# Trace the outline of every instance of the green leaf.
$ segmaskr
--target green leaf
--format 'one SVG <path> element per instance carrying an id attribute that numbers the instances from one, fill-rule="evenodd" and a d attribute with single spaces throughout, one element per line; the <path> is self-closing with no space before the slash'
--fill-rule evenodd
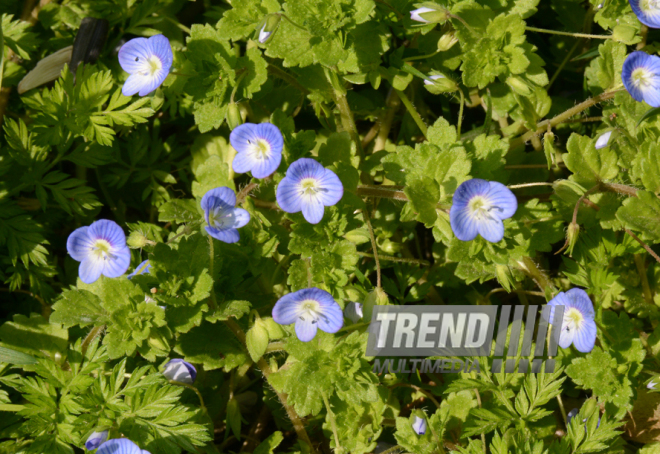
<path id="1" fill-rule="evenodd" d="M 273 454 L 273 452 L 279 445 L 283 440 L 283 436 L 281 431 L 275 431 L 257 446 L 253 452 L 253 454 Z"/>
<path id="2" fill-rule="evenodd" d="M 40 315 L 32 313 L 29 318 L 20 314 L 13 315 L 13 321 L 5 322 L 0 328 L 0 341 L 2 341 L 2 346 L 24 353 L 31 355 L 41 356 L 45 353 L 51 357 L 58 353 L 63 353 L 67 350 L 68 331 L 58 324 L 54 323 L 50 323 Z"/>
<path id="3" fill-rule="evenodd" d="M 83 327 L 90 325 L 101 325 L 107 322 L 108 314 L 102 306 L 100 298 L 93 293 L 86 290 L 72 289 L 70 290 L 65 290 L 53 306 L 53 313 L 50 318 L 50 322 L 63 324 L 64 328 L 69 328 L 76 325 Z"/>
<path id="4" fill-rule="evenodd" d="M 608 147 L 599 150 L 595 150 L 594 139 L 574 133 L 569 138 L 566 147 L 569 152 L 562 155 L 568 169 L 574 173 L 569 179 L 589 188 L 601 181 L 611 180 L 618 174 L 617 157 L 616 153 Z"/>
<path id="5" fill-rule="evenodd" d="M 644 237 L 656 240 L 660 240 L 660 201 L 656 195 L 650 192 L 639 190 L 636 197 L 631 197 L 626 199 L 616 213 L 616 217 L 628 228 L 642 233 Z"/>
<path id="6" fill-rule="evenodd" d="M 19 365 L 31 365 L 37 363 L 37 359 L 32 356 L 25 354 L 15 350 L 9 349 L 4 347 L 0 347 L 0 363 L 5 363 Z"/>
<path id="7" fill-rule="evenodd" d="M 416 215 L 417 220 L 429 226 L 433 225 L 437 217 L 437 204 L 440 199 L 440 190 L 437 182 L 427 177 L 408 178 L 407 184 L 404 191 L 410 201 L 411 206 Z"/>
<path id="8" fill-rule="evenodd" d="M 192 199 L 175 199 L 165 203 L 159 207 L 159 222 L 175 222 L 181 224 L 200 222 L 202 219 L 196 200 Z"/>

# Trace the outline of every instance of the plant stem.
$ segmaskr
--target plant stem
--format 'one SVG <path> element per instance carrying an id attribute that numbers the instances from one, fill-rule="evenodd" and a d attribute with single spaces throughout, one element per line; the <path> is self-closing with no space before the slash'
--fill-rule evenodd
<path id="1" fill-rule="evenodd" d="M 394 88 L 390 88 L 386 100 L 386 111 L 377 119 L 380 124 L 379 130 L 374 145 L 373 152 L 374 152 L 384 149 L 389 135 L 394 118 L 401 105 L 401 101 Z"/>
<path id="2" fill-rule="evenodd" d="M 390 388 L 401 387 L 407 387 L 413 389 L 417 392 L 419 392 L 423 394 L 432 401 L 437 408 L 440 408 L 440 404 L 430 391 L 427 390 L 419 387 L 415 385 L 407 383 L 397 383 L 395 384 L 390 386 Z"/>
<path id="3" fill-rule="evenodd" d="M 532 183 L 528 183 L 515 185 L 512 185 L 506 186 L 510 189 L 517 189 L 529 187 L 544 186 L 551 186 L 554 184 L 551 182 L 536 182 Z"/>
<path id="4" fill-rule="evenodd" d="M 81 348 L 81 352 L 83 356 L 84 356 L 89 346 L 89 345 L 96 336 L 100 334 L 100 333 L 105 327 L 105 325 L 100 325 L 102 326 L 97 326 L 92 329 L 85 338 L 82 343 Z"/>
<path id="5" fill-rule="evenodd" d="M 644 297 L 647 303 L 654 305 L 653 295 L 650 288 L 646 270 L 645 259 L 641 254 L 633 254 L 634 259 L 638 272 L 642 286 Z"/>
<path id="6" fill-rule="evenodd" d="M 243 203 L 246 198 L 250 193 L 252 191 L 259 188 L 259 184 L 255 183 L 251 183 L 247 185 L 237 194 L 236 199 L 236 204 L 237 206 Z"/>
<path id="7" fill-rule="evenodd" d="M 363 210 L 362 214 L 365 222 L 367 226 L 370 237 L 372 248 L 374 254 L 374 258 L 376 266 L 377 276 L 377 288 L 381 288 L 381 271 L 380 264 L 378 256 L 377 246 L 373 230 L 369 217 L 366 210 Z"/>
<path id="8" fill-rule="evenodd" d="M 42 297 L 34 293 L 27 290 L 19 289 L 13 290 L 5 288 L 0 288 L 0 292 L 13 293 L 19 293 L 28 295 L 37 300 L 41 304 L 42 308 L 42 316 L 47 319 L 48 319 L 52 311 L 51 307 L 48 305 Z"/>
<path id="9" fill-rule="evenodd" d="M 298 437 L 299 441 L 306 444 L 309 449 L 311 454 L 316 454 L 316 450 L 313 446 L 309 437 L 300 418 L 292 407 L 287 404 L 287 395 L 278 391 L 274 388 L 273 388 L 280 401 L 284 407 Z M 224 322 L 226 326 L 230 329 L 245 348 L 246 342 L 246 337 L 244 332 L 232 317 Z M 261 370 L 267 381 L 272 372 L 268 364 L 265 359 L 261 358 L 258 362 L 257 365 Z"/>
<path id="10" fill-rule="evenodd" d="M 637 189 L 627 185 L 612 183 L 605 183 L 601 182 L 600 184 L 601 188 L 609 191 L 618 193 L 634 197 L 637 197 Z"/>
<path id="11" fill-rule="evenodd" d="M 426 139 L 427 135 L 427 127 L 423 120 L 407 96 L 402 91 L 394 89 L 395 91 L 405 106 L 411 116 Z"/>
<path id="12" fill-rule="evenodd" d="M 519 138 L 511 142 L 510 149 L 513 149 L 531 139 L 533 136 L 541 134 L 547 131 L 549 126 L 551 128 L 569 119 L 573 116 L 599 103 L 613 98 L 618 93 L 625 89 L 621 88 L 602 93 L 594 97 L 590 98 L 558 115 L 549 120 L 545 120 L 537 124 L 537 130 L 529 131 Z"/>
<path id="13" fill-rule="evenodd" d="M 461 136 L 461 132 L 463 115 L 465 100 L 464 94 L 462 90 L 459 87 L 460 100 L 460 104 L 458 117 L 457 126 L 457 136 L 460 140 Z"/>
<path id="14" fill-rule="evenodd" d="M 125 221 L 123 214 L 118 210 L 117 206 L 114 202 L 111 195 L 101 177 L 97 166 L 95 169 L 95 175 L 100 188 L 111 210 L 115 215 L 120 224 L 123 224 Z"/>
<path id="15" fill-rule="evenodd" d="M 424 266 L 430 266 L 430 262 L 421 259 L 407 258 L 403 258 L 383 255 L 379 253 L 378 258 L 380 260 L 390 261 L 404 263 L 418 264 Z M 356 252 L 360 256 L 370 258 L 375 258 L 373 254 L 366 253 L 362 252 Z"/>
<path id="16" fill-rule="evenodd" d="M 556 80 L 559 75 L 569 61 L 575 51 L 582 42 L 579 38 L 574 44 L 565 57 L 555 72 L 550 80 L 548 85 L 545 89 L 549 91 L 550 88 Z"/>
<path id="17" fill-rule="evenodd" d="M 21 411 L 26 408 L 26 407 L 22 405 L 8 404 L 0 404 L 0 411 L 7 412 L 16 412 Z"/>
<path id="18" fill-rule="evenodd" d="M 625 229 L 625 232 L 629 235 L 636 241 L 659 263 L 660 263 L 660 257 L 645 243 L 635 234 L 631 231 L 629 229 Z"/>
<path id="19" fill-rule="evenodd" d="M 302 91 L 305 95 L 309 94 L 309 90 L 300 84 L 295 78 L 285 71 L 276 66 L 269 64 L 267 69 L 269 73 L 283 80 L 292 86 Z"/>
<path id="20" fill-rule="evenodd" d="M 607 40 L 608 39 L 613 39 L 613 35 L 596 35 L 579 33 L 563 32 L 552 30 L 526 26 L 525 29 L 528 31 L 534 31 L 536 32 L 552 34 L 564 36 L 569 36 L 578 38 L 601 39 Z"/>
<path id="21" fill-rule="evenodd" d="M 343 452 L 343 448 L 341 447 L 334 414 L 331 409 L 329 401 L 324 391 L 321 392 L 321 393 L 326 409 L 328 417 L 332 430 L 335 442 L 335 452 L 339 452 L 339 453 Z"/>
<path id="22" fill-rule="evenodd" d="M 404 201 L 408 201 L 407 197 L 403 191 L 394 189 L 391 189 L 386 186 L 366 186 L 362 185 L 357 187 L 356 195 L 361 196 L 385 198 L 391 198 L 397 200 Z"/>
<path id="23" fill-rule="evenodd" d="M 199 391 L 195 386 L 185 383 L 174 380 L 169 380 L 169 383 L 176 385 L 185 387 L 194 391 L 197 395 L 200 402 L 201 409 L 206 413 L 208 413 L 207 409 L 204 403 L 203 397 Z"/>

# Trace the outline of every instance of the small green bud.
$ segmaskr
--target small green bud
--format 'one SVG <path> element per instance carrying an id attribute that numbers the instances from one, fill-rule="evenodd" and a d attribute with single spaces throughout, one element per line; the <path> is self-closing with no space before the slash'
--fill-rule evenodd
<path id="1" fill-rule="evenodd" d="M 253 361 L 256 362 L 261 358 L 266 351 L 269 341 L 269 335 L 266 323 L 262 319 L 257 319 L 252 327 L 248 331 L 246 334 L 246 345 L 249 353 Z"/>
<path id="2" fill-rule="evenodd" d="M 448 93 L 454 92 L 458 90 L 458 85 L 453 79 L 449 78 L 442 74 L 430 75 L 428 79 L 424 80 L 425 88 L 433 94 L 437 94 Z"/>
<path id="3" fill-rule="evenodd" d="M 380 250 L 381 250 L 387 254 L 393 254 L 397 253 L 401 251 L 403 247 L 401 243 L 394 242 L 388 239 L 387 239 L 383 241 L 378 245 Z"/>
<path id="4" fill-rule="evenodd" d="M 357 245 L 366 243 L 370 241 L 370 237 L 368 231 L 365 229 L 361 228 L 359 229 L 355 229 L 348 232 L 344 235 L 344 238 L 353 243 Z"/>
<path id="5" fill-rule="evenodd" d="M 268 16 L 267 15 L 266 19 L 260 27 L 259 32 L 258 41 L 263 44 L 270 40 L 273 34 L 278 28 L 281 17 L 279 14 L 272 14 Z"/>
<path id="6" fill-rule="evenodd" d="M 363 303 L 363 320 L 370 323 L 373 311 L 373 307 L 377 305 L 389 305 L 389 300 L 386 293 L 379 287 L 377 287 L 369 293 L 365 299 Z"/>
<path id="7" fill-rule="evenodd" d="M 578 224 L 571 222 L 568 227 L 567 231 L 567 235 L 568 253 L 572 258 L 572 253 L 575 246 L 577 242 L 578 237 L 580 228 Z"/>
<path id="8" fill-rule="evenodd" d="M 136 230 L 131 232 L 127 238 L 126 242 L 129 248 L 136 249 L 140 249 L 151 243 L 152 243 L 144 234 Z"/>
<path id="9" fill-rule="evenodd" d="M 510 292 L 512 287 L 515 287 L 515 283 L 512 275 L 510 270 L 508 266 L 497 264 L 496 267 L 496 273 L 497 279 L 501 286 L 509 292 Z"/>
<path id="10" fill-rule="evenodd" d="M 243 123 L 242 119 L 238 105 L 234 102 L 230 102 L 228 108 L 226 117 L 229 128 L 232 130 L 234 129 Z"/>
<path id="11" fill-rule="evenodd" d="M 582 407 L 582 412 L 585 417 L 585 418 L 589 418 L 594 412 L 598 410 L 598 406 L 595 398 L 590 398 L 585 401 L 585 402 Z"/>
<path id="12" fill-rule="evenodd" d="M 528 96 L 532 93 L 531 89 L 526 81 L 522 77 L 518 76 L 509 76 L 506 80 L 507 85 L 515 92 L 523 96 Z"/>
<path id="13" fill-rule="evenodd" d="M 437 46 L 439 51 L 446 51 L 453 47 L 458 41 L 454 31 L 445 33 L 439 40 Z"/>
<path id="14" fill-rule="evenodd" d="M 556 163 L 555 159 L 555 154 L 556 152 L 554 144 L 555 142 L 555 135 L 551 132 L 546 132 L 544 135 L 544 140 L 543 144 L 544 152 L 548 166 L 548 170 L 550 170 L 552 166 Z"/>
<path id="15" fill-rule="evenodd" d="M 284 332 L 282 328 L 278 323 L 274 321 L 272 317 L 265 317 L 261 319 L 264 324 L 268 333 L 269 340 L 275 340 L 284 337 Z"/>

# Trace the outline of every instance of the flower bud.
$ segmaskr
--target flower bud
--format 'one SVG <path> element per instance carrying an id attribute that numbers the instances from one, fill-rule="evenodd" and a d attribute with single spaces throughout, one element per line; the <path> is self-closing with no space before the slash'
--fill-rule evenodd
<path id="1" fill-rule="evenodd" d="M 238 105 L 234 102 L 230 102 L 228 108 L 226 117 L 229 128 L 232 130 L 234 129 L 243 123 L 242 119 Z"/>
<path id="2" fill-rule="evenodd" d="M 499 264 L 496 267 L 496 276 L 498 281 L 503 288 L 510 292 L 512 287 L 515 287 L 515 283 L 512 276 L 511 272 L 508 266 Z"/>
<path id="3" fill-rule="evenodd" d="M 437 46 L 439 51 L 446 51 L 453 47 L 458 41 L 454 31 L 445 33 L 439 40 Z"/>
<path id="4" fill-rule="evenodd" d="M 571 222 L 568 227 L 567 232 L 567 238 L 568 250 L 569 256 L 572 256 L 572 253 L 577 241 L 579 234 L 580 229 L 578 224 Z"/>
<path id="5" fill-rule="evenodd" d="M 610 140 L 613 131 L 608 131 L 598 137 L 595 144 L 595 148 L 596 150 L 601 149 L 607 146 Z"/>
<path id="6" fill-rule="evenodd" d="M 441 74 L 437 74 L 435 75 L 431 75 L 428 79 L 424 80 L 425 88 L 430 92 L 434 94 L 448 93 L 458 91 L 458 84 L 451 79 Z"/>
<path id="7" fill-rule="evenodd" d="M 284 337 L 284 332 L 282 328 L 279 324 L 274 321 L 272 317 L 265 317 L 260 320 L 263 322 L 268 334 L 269 340 L 275 340 Z"/>
<path id="8" fill-rule="evenodd" d="M 103 431 L 99 432 L 94 431 L 88 438 L 85 443 L 85 449 L 89 451 L 96 449 L 108 439 L 108 429 Z"/>
<path id="9" fill-rule="evenodd" d="M 258 39 L 259 43 L 263 44 L 267 42 L 271 37 L 273 33 L 277 30 L 281 17 L 278 13 L 267 16 L 267 17 L 260 29 Z"/>
<path id="10" fill-rule="evenodd" d="M 354 323 L 358 323 L 363 317 L 363 307 L 361 303 L 353 302 L 348 302 L 344 310 L 344 316 L 350 320 Z"/>
<path id="11" fill-rule="evenodd" d="M 249 353 L 253 361 L 256 362 L 264 355 L 268 346 L 269 338 L 268 330 L 265 322 L 257 317 L 253 326 L 248 331 L 246 334 L 246 345 Z"/>
<path id="12" fill-rule="evenodd" d="M 129 248 L 136 249 L 140 249 L 144 247 L 149 244 L 148 238 L 141 232 L 136 230 L 131 232 L 127 238 L 126 242 Z"/>
<path id="13" fill-rule="evenodd" d="M 429 2 L 415 5 L 418 8 L 410 12 L 411 20 L 427 24 L 434 23 L 443 24 L 449 18 L 449 12 L 441 6 L 435 3 Z"/>
<path id="14" fill-rule="evenodd" d="M 426 433 L 427 425 L 426 419 L 415 415 L 414 417 L 414 421 L 412 425 L 412 427 L 414 431 L 417 435 L 423 435 Z"/>
<path id="15" fill-rule="evenodd" d="M 197 371 L 193 365 L 179 358 L 170 360 L 165 366 L 162 374 L 169 380 L 177 381 L 182 383 L 193 384 L 196 378 Z"/>
<path id="16" fill-rule="evenodd" d="M 362 307 L 363 317 L 364 322 L 370 322 L 372 317 L 373 309 L 374 305 L 388 305 L 389 301 L 386 293 L 379 287 L 377 287 L 369 293 L 365 299 Z"/>

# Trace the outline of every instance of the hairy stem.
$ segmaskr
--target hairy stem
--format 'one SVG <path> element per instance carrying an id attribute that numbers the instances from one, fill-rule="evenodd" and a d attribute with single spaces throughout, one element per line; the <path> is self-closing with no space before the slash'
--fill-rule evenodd
<path id="1" fill-rule="evenodd" d="M 377 288 L 381 288 L 381 271 L 376 242 L 372 226 L 369 217 L 366 210 L 363 210 L 363 217 L 368 229 L 375 261 L 377 274 Z"/>
<path id="2" fill-rule="evenodd" d="M 461 132 L 462 124 L 465 99 L 463 91 L 459 88 L 460 100 L 460 104 L 458 117 L 457 124 L 457 136 L 460 141 L 461 136 Z"/>
<path id="3" fill-rule="evenodd" d="M 660 256 L 659 256 L 645 243 L 634 233 L 628 229 L 625 229 L 625 232 L 629 235 L 636 241 L 659 263 L 660 263 Z"/>
<path id="4" fill-rule="evenodd" d="M 397 94 L 413 119 L 426 139 L 427 135 L 427 127 L 423 120 L 405 93 L 399 90 L 395 90 Z"/>
<path id="5" fill-rule="evenodd" d="M 209 273 L 212 279 L 214 279 L 214 249 L 213 238 L 209 234 L 208 238 L 209 244 Z M 217 298 L 214 285 L 213 285 L 211 289 L 211 294 L 210 298 L 211 306 L 211 311 L 215 311 L 218 306 L 217 302 Z"/>
<path id="6" fill-rule="evenodd" d="M 643 292 L 644 297 L 647 303 L 654 305 L 653 295 L 650 288 L 646 270 L 645 259 L 641 254 L 633 254 L 634 259 L 638 272 L 642 286 Z"/>
<path id="7" fill-rule="evenodd" d="M 608 39 L 613 39 L 612 35 L 597 35 L 578 33 L 564 32 L 527 26 L 524 28 L 528 31 L 534 31 L 536 32 L 552 34 L 564 36 L 569 36 L 579 38 L 590 38 L 607 40 Z"/>
<path id="8" fill-rule="evenodd" d="M 97 326 L 92 329 L 85 338 L 82 343 L 81 348 L 81 352 L 83 356 L 84 356 L 90 344 L 93 340 L 93 339 L 99 335 L 105 327 L 105 325 L 100 325 L 102 326 Z"/>
<path id="9" fill-rule="evenodd" d="M 335 416 L 331 409 L 329 401 L 327 396 L 326 396 L 325 392 L 321 392 L 322 397 L 325 405 L 328 417 L 332 430 L 335 442 L 335 451 L 340 453 L 344 451 L 340 444 L 339 437 L 336 424 Z"/>
<path id="10" fill-rule="evenodd" d="M 421 259 L 407 258 L 403 258 L 390 256 L 379 254 L 378 257 L 379 260 L 390 261 L 402 263 L 418 264 L 424 266 L 430 266 L 430 262 Z M 358 252 L 359 256 L 370 258 L 375 258 L 373 254 L 366 253 L 362 252 Z"/>
<path id="11" fill-rule="evenodd" d="M 386 111 L 377 119 L 380 124 L 378 134 L 375 141 L 373 151 L 374 152 L 384 149 L 389 135 L 394 118 L 401 105 L 401 101 L 396 91 L 392 88 L 390 88 L 386 100 Z"/>

